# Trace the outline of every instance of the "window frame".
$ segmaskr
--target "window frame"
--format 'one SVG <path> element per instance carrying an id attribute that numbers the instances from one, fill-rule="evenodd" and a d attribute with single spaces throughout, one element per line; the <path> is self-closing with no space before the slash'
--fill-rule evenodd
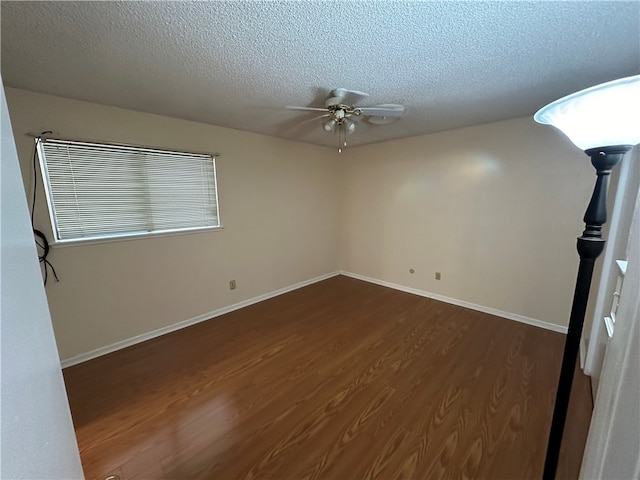
<path id="1" fill-rule="evenodd" d="M 223 230 L 220 212 L 216 159 L 221 155 L 216 153 L 186 151 L 138 145 L 63 138 L 43 137 L 35 137 L 35 147 L 40 169 L 40 174 L 47 204 L 48 215 L 53 239 L 49 244 L 53 247 L 60 247 L 93 244 L 108 243 L 166 236 L 184 235 L 193 233 L 212 232 Z M 145 232 L 138 231 L 134 232 L 112 233 L 81 238 L 62 239 L 58 238 L 59 225 L 55 207 L 44 145 L 48 141 L 58 142 L 95 147 L 101 147 L 130 150 L 137 153 L 148 153 L 202 156 L 210 157 L 212 164 L 213 182 L 217 225 L 153 230 Z"/>

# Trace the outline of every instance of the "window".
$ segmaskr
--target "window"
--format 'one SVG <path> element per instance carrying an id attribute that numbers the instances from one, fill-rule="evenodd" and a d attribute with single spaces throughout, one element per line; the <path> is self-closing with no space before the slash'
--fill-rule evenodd
<path id="1" fill-rule="evenodd" d="M 119 238 L 133 236 L 201 230 L 220 227 L 216 186 L 215 157 L 210 155 L 175 152 L 136 147 L 38 138 L 37 146 L 54 236 L 54 241 L 58 243 Z"/>

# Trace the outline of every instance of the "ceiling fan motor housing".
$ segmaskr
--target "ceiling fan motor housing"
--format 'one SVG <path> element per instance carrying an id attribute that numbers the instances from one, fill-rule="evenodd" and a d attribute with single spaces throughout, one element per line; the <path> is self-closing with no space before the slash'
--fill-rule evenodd
<path id="1" fill-rule="evenodd" d="M 328 108 L 335 107 L 341 105 L 344 100 L 344 97 L 334 96 L 333 97 L 329 97 L 325 102 L 325 106 Z"/>

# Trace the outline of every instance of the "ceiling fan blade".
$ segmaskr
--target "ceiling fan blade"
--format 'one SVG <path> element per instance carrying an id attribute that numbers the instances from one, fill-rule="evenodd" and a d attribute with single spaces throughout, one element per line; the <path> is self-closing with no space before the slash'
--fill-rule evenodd
<path id="1" fill-rule="evenodd" d="M 402 116 L 405 112 L 405 107 L 401 105 L 379 105 L 372 107 L 360 107 L 361 114 L 365 116 L 375 116 L 394 117 L 398 117 Z"/>
<path id="2" fill-rule="evenodd" d="M 330 96 L 335 100 L 331 103 L 334 104 L 339 103 L 347 105 L 355 105 L 362 100 L 370 96 L 368 94 L 361 91 L 350 90 L 343 88 L 336 88 L 331 92 Z"/>
<path id="3" fill-rule="evenodd" d="M 291 110 L 308 111 L 312 111 L 327 112 L 326 108 L 309 107 L 295 106 L 287 106 L 284 108 Z"/>
<path id="4" fill-rule="evenodd" d="M 326 114 L 318 116 L 314 116 L 313 118 L 308 119 L 298 122 L 298 125 L 301 125 L 314 122 L 323 118 L 329 117 L 330 115 L 331 114 L 327 113 Z"/>

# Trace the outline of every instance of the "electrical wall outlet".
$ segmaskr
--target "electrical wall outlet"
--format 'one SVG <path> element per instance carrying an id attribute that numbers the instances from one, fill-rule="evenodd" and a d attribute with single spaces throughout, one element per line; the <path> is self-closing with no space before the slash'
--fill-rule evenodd
<path id="1" fill-rule="evenodd" d="M 441 272 L 435 272 L 435 278 L 436 280 L 440 280 L 441 278 Z"/>
<path id="2" fill-rule="evenodd" d="M 235 280 L 231 280 L 229 283 L 229 287 L 231 291 L 232 290 L 236 289 L 236 282 Z"/>

